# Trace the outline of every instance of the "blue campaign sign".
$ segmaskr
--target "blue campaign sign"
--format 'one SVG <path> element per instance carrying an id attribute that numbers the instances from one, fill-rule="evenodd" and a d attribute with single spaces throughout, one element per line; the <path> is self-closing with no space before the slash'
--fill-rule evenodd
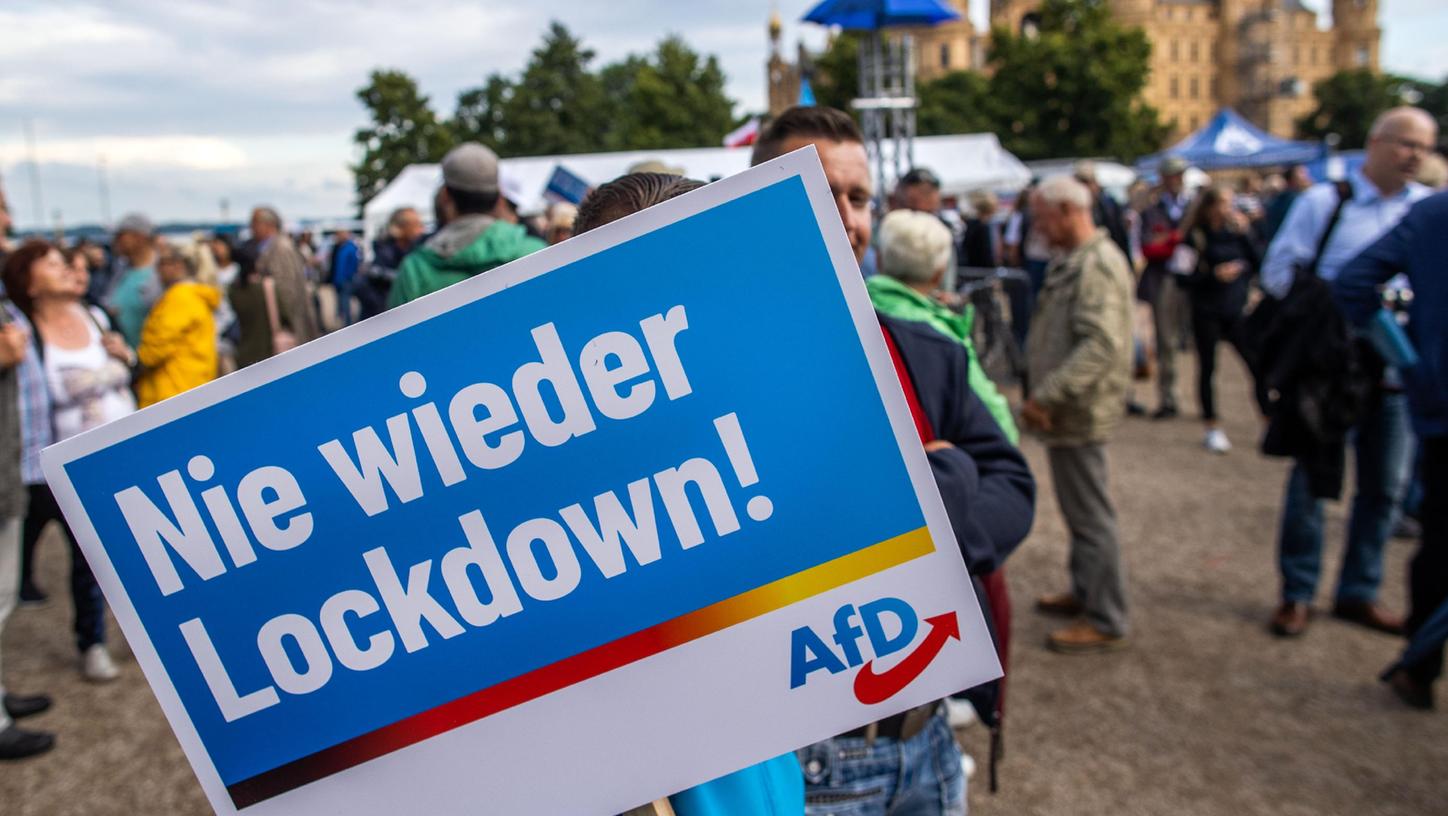
<path id="1" fill-rule="evenodd" d="M 527 772 L 496 763 L 555 738 L 549 707 L 571 699 L 626 707 L 684 675 L 677 656 L 778 618 L 781 642 L 760 647 L 776 666 L 732 665 L 746 676 L 779 676 L 780 706 L 825 684 L 791 684 L 787 614 L 813 599 L 919 559 L 942 558 L 955 569 L 926 600 L 959 592 L 965 579 L 958 554 L 931 543 L 950 540 L 895 386 L 857 284 L 812 150 L 772 163 L 457 286 L 46 451 L 46 471 L 217 811 L 301 812 L 342 803 L 357 813 L 394 812 L 389 773 L 421 767 L 436 775 L 431 812 L 479 812 L 463 791 L 485 791 L 488 802 L 533 801 L 536 812 L 609 812 L 795 746 L 778 737 L 730 740 L 688 770 L 611 780 L 590 801 L 541 789 Z M 872 717 L 862 705 L 801 727 L 818 737 Z M 871 636 L 904 649 L 907 601 L 892 601 L 895 634 Z M 649 679 L 621 697 L 600 691 L 633 671 Z M 954 600 L 968 631 L 977 631 L 979 610 Z"/>

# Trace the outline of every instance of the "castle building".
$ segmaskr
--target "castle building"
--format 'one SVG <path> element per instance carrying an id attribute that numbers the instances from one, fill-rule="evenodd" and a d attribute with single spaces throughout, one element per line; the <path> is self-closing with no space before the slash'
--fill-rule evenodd
<path id="1" fill-rule="evenodd" d="M 1123 24 L 1141 27 L 1152 42 L 1151 73 L 1142 97 L 1172 126 L 1171 139 L 1180 138 L 1204 125 L 1220 107 L 1231 107 L 1276 136 L 1293 137 L 1296 120 L 1314 110 L 1313 85 L 1338 71 L 1363 67 L 1378 71 L 1381 30 L 1377 24 L 1378 0 L 1332 0 L 1333 27 L 1319 28 L 1317 14 L 1297 0 L 1106 0 L 1115 15 Z M 952 71 L 983 68 L 989 35 L 977 32 L 967 17 L 968 0 L 950 0 L 962 18 L 933 28 L 901 29 L 914 39 L 916 78 L 923 83 Z M 777 29 L 771 29 L 775 44 L 770 63 L 770 113 L 775 113 L 797 100 L 801 66 L 808 58 L 801 48 L 801 61 L 791 66 L 779 58 Z M 1040 0 L 991 0 L 991 25 L 1028 33 L 1037 22 Z M 784 81 L 793 80 L 794 97 L 782 85 L 776 95 L 775 68 Z"/>

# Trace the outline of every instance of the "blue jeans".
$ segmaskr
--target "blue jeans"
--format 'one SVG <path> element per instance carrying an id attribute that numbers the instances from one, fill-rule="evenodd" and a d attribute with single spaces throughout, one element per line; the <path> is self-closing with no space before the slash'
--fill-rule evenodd
<path id="1" fill-rule="evenodd" d="M 889 738 L 877 738 L 870 744 L 863 738 L 836 737 L 797 751 L 806 778 L 805 812 L 807 816 L 966 816 L 966 781 L 961 764 L 961 755 L 953 734 L 942 713 L 937 713 L 921 732 L 905 742 Z"/>
<path id="2" fill-rule="evenodd" d="M 1400 393 L 1386 393 L 1368 411 L 1353 432 L 1356 466 L 1356 489 L 1351 508 L 1346 547 L 1336 595 L 1337 602 L 1373 602 L 1376 598 L 1381 580 L 1383 549 L 1396 524 L 1409 479 L 1413 442 L 1406 396 Z M 1295 464 L 1288 479 L 1279 543 L 1283 602 L 1311 603 L 1315 595 L 1320 572 L 1323 538 L 1323 501 L 1311 496 L 1307 475 L 1300 464 Z"/>
<path id="3" fill-rule="evenodd" d="M 352 324 L 351 303 L 354 292 L 356 276 L 335 286 L 338 300 L 337 305 L 337 315 L 340 326 L 345 327 Z"/>

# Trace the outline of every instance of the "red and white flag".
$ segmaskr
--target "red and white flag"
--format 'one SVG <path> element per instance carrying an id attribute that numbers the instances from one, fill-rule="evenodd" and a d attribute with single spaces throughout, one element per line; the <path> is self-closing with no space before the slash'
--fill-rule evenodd
<path id="1" fill-rule="evenodd" d="M 760 118 L 756 117 L 751 119 L 725 136 L 723 140 L 723 147 L 740 147 L 753 145 L 759 134 L 760 124 Z"/>

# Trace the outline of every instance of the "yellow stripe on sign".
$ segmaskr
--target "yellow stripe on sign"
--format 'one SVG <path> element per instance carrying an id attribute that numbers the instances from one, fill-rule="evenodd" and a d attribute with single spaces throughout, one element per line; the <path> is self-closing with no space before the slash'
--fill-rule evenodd
<path id="1" fill-rule="evenodd" d="M 933 552 L 935 548 L 927 527 L 922 527 L 786 577 L 658 625 L 658 633 L 670 646 L 679 645 L 807 599 Z"/>

